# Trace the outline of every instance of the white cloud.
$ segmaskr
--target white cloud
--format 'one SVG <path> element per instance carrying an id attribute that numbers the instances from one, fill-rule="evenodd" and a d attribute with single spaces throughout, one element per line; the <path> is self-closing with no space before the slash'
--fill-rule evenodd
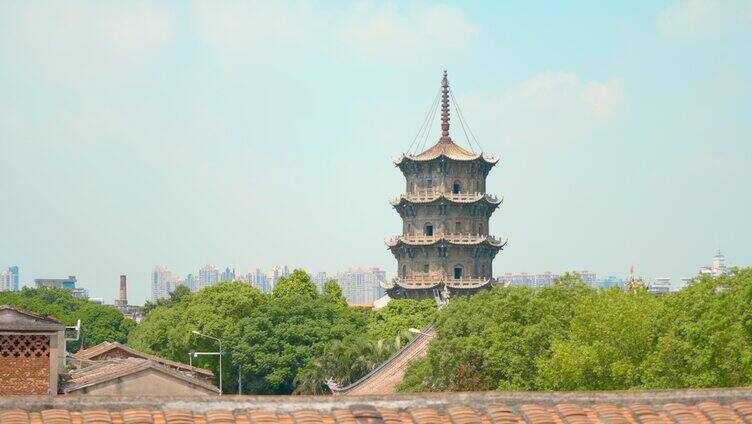
<path id="1" fill-rule="evenodd" d="M 624 103 L 624 93 L 622 80 L 616 77 L 603 81 L 583 81 L 577 74 L 558 72 L 547 72 L 525 80 L 504 92 L 496 94 L 470 94 L 459 99 L 464 115 L 473 117 L 471 124 L 480 126 L 485 134 L 501 134 L 502 139 L 512 142 L 541 142 L 550 143 L 574 141 L 591 130 L 601 127 L 619 115 Z"/>
<path id="2" fill-rule="evenodd" d="M 402 10 L 393 4 L 373 3 L 362 3 L 353 8 L 344 22 L 340 34 L 341 38 L 353 48 L 359 51 L 380 57 L 397 57 L 403 59 L 418 54 L 459 49 L 467 45 L 479 35 L 479 26 L 468 20 L 461 9 L 443 5 L 416 5 Z"/>
<path id="3" fill-rule="evenodd" d="M 713 38 L 724 38 L 735 34 L 740 31 L 752 31 L 752 0 L 683 0 L 664 9 L 661 13 L 658 20 L 658 27 L 661 35 L 668 39 L 679 40 L 708 37 Z"/>
<path id="4" fill-rule="evenodd" d="M 166 6 L 146 1 L 121 2 L 117 1 L 93 1 L 74 0 L 50 2 L 33 1 L 3 4 L 2 9 L 0 40 L 7 63 L 26 62 L 50 77 L 90 78 L 106 72 L 110 74 L 130 71 L 132 65 L 137 65 L 169 44 L 175 34 L 176 22 L 173 12 Z"/>
<path id="5" fill-rule="evenodd" d="M 441 50 L 453 50 L 463 48 L 476 38 L 479 32 L 478 26 L 467 18 L 462 10 L 453 6 L 415 4 L 404 6 L 379 2 L 363 2 L 348 6 L 334 6 L 329 3 L 318 3 L 306 1 L 248 2 L 237 0 L 210 1 L 206 0 L 194 0 L 191 9 L 191 14 L 197 34 L 209 45 L 220 50 L 234 49 L 249 50 L 260 48 L 268 50 L 294 49 L 277 51 L 282 54 L 297 53 L 301 51 L 338 55 L 343 54 L 379 59 L 421 60 L 425 55 Z"/>

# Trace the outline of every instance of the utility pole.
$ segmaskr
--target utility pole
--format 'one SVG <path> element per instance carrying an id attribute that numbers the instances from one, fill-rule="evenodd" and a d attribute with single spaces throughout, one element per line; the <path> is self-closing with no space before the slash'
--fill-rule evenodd
<path id="1" fill-rule="evenodd" d="M 238 395 L 242 395 L 242 371 L 241 364 L 238 364 Z"/>

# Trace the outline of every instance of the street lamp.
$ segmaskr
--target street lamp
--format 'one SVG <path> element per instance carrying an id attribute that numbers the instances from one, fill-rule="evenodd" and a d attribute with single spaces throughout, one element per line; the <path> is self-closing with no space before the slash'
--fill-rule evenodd
<path id="1" fill-rule="evenodd" d="M 203 334 L 196 330 L 192 330 L 192 333 L 196 335 L 214 340 L 218 342 L 219 346 L 219 352 L 197 352 L 193 351 L 192 354 L 193 356 L 206 355 L 215 355 L 219 356 L 219 379 L 220 397 L 222 394 L 222 343 L 220 339 L 210 336 Z"/>
<path id="2" fill-rule="evenodd" d="M 415 328 L 409 328 L 408 330 L 410 333 L 419 334 L 430 337 L 433 337 L 433 335 L 421 331 Z"/>

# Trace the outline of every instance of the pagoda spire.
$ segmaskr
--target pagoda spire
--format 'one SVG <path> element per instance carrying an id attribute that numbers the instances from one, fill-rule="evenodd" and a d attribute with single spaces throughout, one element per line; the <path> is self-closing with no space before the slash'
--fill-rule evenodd
<path id="1" fill-rule="evenodd" d="M 447 70 L 443 70 L 442 88 L 441 119 L 442 121 L 441 126 L 442 132 L 442 136 L 440 141 L 447 142 L 452 142 L 452 141 L 449 135 L 449 123 L 450 119 L 449 102 L 449 85 L 447 77 Z"/>

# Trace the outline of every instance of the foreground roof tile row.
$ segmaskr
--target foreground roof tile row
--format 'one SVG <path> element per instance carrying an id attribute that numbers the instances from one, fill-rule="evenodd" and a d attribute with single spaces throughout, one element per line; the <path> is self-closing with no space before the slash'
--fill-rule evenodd
<path id="1" fill-rule="evenodd" d="M 410 424 L 522 423 L 547 424 L 616 423 L 752 423 L 752 390 L 746 389 L 703 391 L 609 392 L 576 394 L 559 392 L 541 393 L 497 393 L 422 394 L 405 396 L 321 397 L 291 396 L 200 398 L 178 398 L 150 399 L 106 397 L 69 398 L 20 397 L 0 399 L 0 424 L 244 424 L 267 423 L 311 424 L 322 423 L 357 424 L 361 423 Z"/>

